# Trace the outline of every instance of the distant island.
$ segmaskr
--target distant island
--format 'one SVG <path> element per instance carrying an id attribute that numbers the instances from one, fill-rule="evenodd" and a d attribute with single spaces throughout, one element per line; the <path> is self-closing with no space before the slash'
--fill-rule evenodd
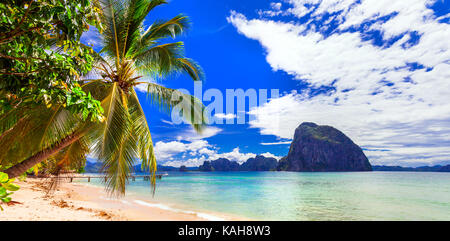
<path id="1" fill-rule="evenodd" d="M 277 166 L 278 162 L 277 159 L 270 157 L 266 157 L 258 154 L 255 158 L 250 158 L 245 162 L 241 165 L 237 162 L 222 158 L 212 161 L 205 161 L 202 166 L 196 167 L 187 167 L 185 166 L 177 167 L 158 165 L 156 170 L 165 172 L 170 171 L 178 171 L 182 172 L 197 171 L 205 172 L 222 171 L 276 171 Z M 90 173 L 97 173 L 101 172 L 102 163 L 94 162 L 87 162 L 85 168 L 85 172 Z M 134 171 L 138 173 L 142 172 L 140 165 L 134 166 Z"/>
<path id="2" fill-rule="evenodd" d="M 241 166 L 236 162 L 223 158 L 218 159 L 214 161 L 204 161 L 203 165 L 199 166 L 199 171 L 207 172 L 218 171 L 275 171 L 279 162 L 275 158 L 262 156 L 263 155 L 258 155 L 254 158 L 250 158 L 245 162 Z"/>
<path id="3" fill-rule="evenodd" d="M 304 122 L 295 131 L 294 138 L 291 144 L 289 152 L 287 156 L 281 159 L 277 169 L 279 171 L 312 172 L 337 172 L 360 171 L 372 171 L 371 165 L 360 147 L 356 144 L 342 132 L 330 126 L 322 126 L 309 122 Z"/>
<path id="4" fill-rule="evenodd" d="M 295 131 L 294 138 L 291 144 L 288 155 L 282 158 L 278 161 L 274 158 L 261 155 L 249 159 L 245 162 L 241 164 L 225 158 L 220 158 L 216 160 L 206 161 L 198 167 L 187 167 L 185 166 L 177 167 L 158 165 L 157 171 L 172 171 L 187 172 L 191 171 L 210 172 L 266 171 L 319 172 L 339 172 L 362 171 L 398 171 L 421 172 L 450 172 L 450 165 L 442 166 L 403 167 L 399 166 L 372 166 L 360 147 L 342 132 L 331 126 L 323 126 L 308 122 L 304 122 Z M 96 163 L 88 162 L 84 170 L 89 173 L 101 172 L 101 163 Z M 134 167 L 135 172 L 142 172 L 139 164 Z"/>
<path id="5" fill-rule="evenodd" d="M 425 166 L 417 167 L 412 167 L 390 166 L 382 166 L 376 165 L 372 166 L 372 171 L 391 172 L 450 172 L 450 164 L 448 165 Z M 158 165 L 157 168 L 159 172 L 179 172 L 200 171 L 198 167 L 187 167 L 183 166 L 179 168 L 177 167 Z M 101 170 L 101 163 L 95 162 L 86 162 L 85 173 L 99 173 Z M 135 168 L 135 172 L 140 173 L 142 172 L 140 166 L 141 165 L 137 165 L 133 168 Z M 215 169 L 213 170 L 202 170 L 206 172 L 220 171 Z M 208 166 L 215 161 L 209 162 L 211 161 L 206 161 Z M 273 168 L 266 171 L 277 171 Z M 258 171 L 256 170 L 248 169 L 245 171 Z M 221 167 L 220 169 L 222 172 L 223 170 Z M 243 171 L 243 169 L 237 171 Z"/>
<path id="6" fill-rule="evenodd" d="M 450 164 L 448 165 L 443 166 L 441 165 L 431 166 L 411 167 L 391 166 L 373 166 L 373 170 L 376 171 L 384 171 L 403 172 L 450 172 Z"/>

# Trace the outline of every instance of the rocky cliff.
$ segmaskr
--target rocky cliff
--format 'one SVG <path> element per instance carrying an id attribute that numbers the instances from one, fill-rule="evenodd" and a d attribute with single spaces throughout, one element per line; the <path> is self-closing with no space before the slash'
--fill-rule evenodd
<path id="1" fill-rule="evenodd" d="M 214 171 L 214 170 L 213 166 L 212 166 L 210 161 L 206 161 L 201 165 L 200 165 L 198 169 L 200 170 L 198 171 L 206 172 L 210 172 Z"/>
<path id="2" fill-rule="evenodd" d="M 275 158 L 271 158 L 265 157 L 261 155 L 258 155 L 254 158 L 249 158 L 246 162 L 241 165 L 234 161 L 231 161 L 225 158 L 220 158 L 216 160 L 212 161 L 206 161 L 197 169 L 204 172 L 221 171 L 275 171 L 277 167 L 277 161 Z"/>
<path id="3" fill-rule="evenodd" d="M 315 123 L 302 123 L 296 130 L 288 155 L 280 160 L 277 169 L 281 171 L 296 171 L 313 172 L 328 171 L 332 172 L 343 171 L 371 171 L 372 168 L 367 158 L 360 147 L 356 144 L 342 132 L 330 126 L 320 126 Z"/>
<path id="4" fill-rule="evenodd" d="M 239 165 L 237 162 L 231 161 L 227 159 L 223 158 L 219 158 L 219 159 L 209 162 L 210 161 L 205 161 L 203 165 L 199 166 L 199 171 L 203 171 L 207 172 L 214 171 L 239 171 Z"/>
<path id="5" fill-rule="evenodd" d="M 183 167 L 182 165 L 179 169 L 179 172 L 188 172 L 189 171 L 187 167 L 183 165 Z"/>
<path id="6" fill-rule="evenodd" d="M 271 171 L 276 170 L 278 162 L 275 158 L 267 157 L 260 155 L 258 155 L 254 158 L 250 158 L 244 163 L 239 167 L 240 171 Z"/>

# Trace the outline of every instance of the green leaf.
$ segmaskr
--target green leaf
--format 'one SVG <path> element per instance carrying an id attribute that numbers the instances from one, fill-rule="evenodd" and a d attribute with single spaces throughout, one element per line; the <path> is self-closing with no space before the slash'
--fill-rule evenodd
<path id="1" fill-rule="evenodd" d="M 0 173 L 0 183 L 5 183 L 9 180 L 8 175 L 8 174 L 1 172 Z"/>
<path id="2" fill-rule="evenodd" d="M 4 197 L 6 198 L 1 198 L 1 201 L 5 203 L 7 203 L 11 201 L 11 197 Z"/>
<path id="3" fill-rule="evenodd" d="M 20 189 L 20 186 L 17 185 L 12 183 L 7 183 L 9 184 L 4 184 L 2 185 L 6 190 L 11 191 L 16 191 Z"/>
<path id="4" fill-rule="evenodd" d="M 7 195 L 6 190 L 4 187 L 0 187 L 0 197 L 5 197 Z"/>

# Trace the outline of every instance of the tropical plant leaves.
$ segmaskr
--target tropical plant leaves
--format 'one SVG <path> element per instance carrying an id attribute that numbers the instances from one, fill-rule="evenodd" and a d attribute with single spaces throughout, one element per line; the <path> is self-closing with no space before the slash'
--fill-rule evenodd
<path id="1" fill-rule="evenodd" d="M 1 203 L 7 203 L 11 201 L 11 197 L 8 196 L 12 194 L 12 192 L 19 190 L 20 188 L 19 186 L 13 183 L 14 179 L 9 179 L 8 174 L 1 172 L 0 173 L 0 210 L 4 211 L 3 210 Z M 9 191 L 11 192 L 6 192 Z"/>
<path id="2" fill-rule="evenodd" d="M 104 121 L 92 122 L 72 113 L 57 105 L 49 106 L 42 105 L 36 108 L 0 118 L 0 156 L 0 160 L 4 159 L 21 161 L 37 152 L 50 147 L 74 131 L 82 133 L 82 137 L 47 160 L 46 169 L 73 168 L 83 164 L 89 151 L 103 164 L 102 171 L 106 176 L 105 186 L 111 195 L 123 195 L 134 165 L 138 160 L 142 161 L 141 167 L 152 174 L 151 183 L 154 191 L 157 165 L 153 147 L 153 142 L 146 118 L 138 97 L 133 87 L 139 84 L 140 73 L 151 77 L 164 78 L 172 74 L 186 73 L 195 81 L 204 79 L 203 71 L 196 62 L 184 56 L 184 46 L 182 42 L 169 42 L 166 38 L 172 39 L 184 33 L 189 27 L 189 19 L 181 14 L 167 21 L 158 20 L 144 31 L 143 21 L 150 11 L 156 7 L 167 2 L 163 0 L 100 0 L 98 6 L 102 8 L 101 24 L 104 28 L 101 32 L 103 47 L 100 53 L 91 53 L 96 66 L 93 80 L 86 80 L 80 85 L 84 92 L 102 103 Z M 167 113 L 179 107 L 182 115 L 199 132 L 205 126 L 204 107 L 200 100 L 176 90 L 149 82 L 148 88 L 151 104 L 155 104 Z M 27 142 L 29 146 L 24 145 L 19 142 Z M 56 52 L 65 50 L 56 48 Z M 82 46 L 86 51 L 90 48 Z"/>

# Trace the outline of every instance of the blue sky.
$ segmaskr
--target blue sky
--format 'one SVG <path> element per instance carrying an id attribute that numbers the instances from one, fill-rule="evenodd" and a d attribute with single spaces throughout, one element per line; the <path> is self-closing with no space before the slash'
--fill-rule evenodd
<path id="1" fill-rule="evenodd" d="M 178 166 L 182 164 L 192 166 L 221 157 L 241 162 L 257 154 L 280 157 L 287 154 L 295 128 L 304 121 L 310 121 L 325 125 L 331 125 L 343 131 L 364 149 L 372 164 L 415 166 L 450 163 L 450 1 L 444 0 L 429 1 L 421 0 L 396 1 L 380 0 L 367 1 L 285 0 L 278 1 L 248 0 L 192 0 L 188 1 L 172 0 L 169 4 L 158 8 L 147 17 L 145 24 L 149 25 L 156 19 L 168 19 L 180 13 L 188 14 L 193 24 L 191 30 L 178 40 L 185 41 L 186 55 L 201 64 L 207 76 L 202 89 L 216 88 L 225 93 L 225 89 L 280 89 L 281 96 L 255 109 L 245 111 L 255 119 L 242 124 L 224 125 L 211 125 L 202 136 L 195 134 L 189 126 L 171 124 L 170 116 L 160 113 L 146 101 L 146 94 L 140 91 L 140 98 L 150 124 L 159 163 Z M 166 87 L 193 90 L 193 82 L 184 76 L 176 76 L 158 82 Z M 83 41 L 93 43 L 97 51 L 100 45 L 95 33 L 91 31 L 83 37 Z"/>

